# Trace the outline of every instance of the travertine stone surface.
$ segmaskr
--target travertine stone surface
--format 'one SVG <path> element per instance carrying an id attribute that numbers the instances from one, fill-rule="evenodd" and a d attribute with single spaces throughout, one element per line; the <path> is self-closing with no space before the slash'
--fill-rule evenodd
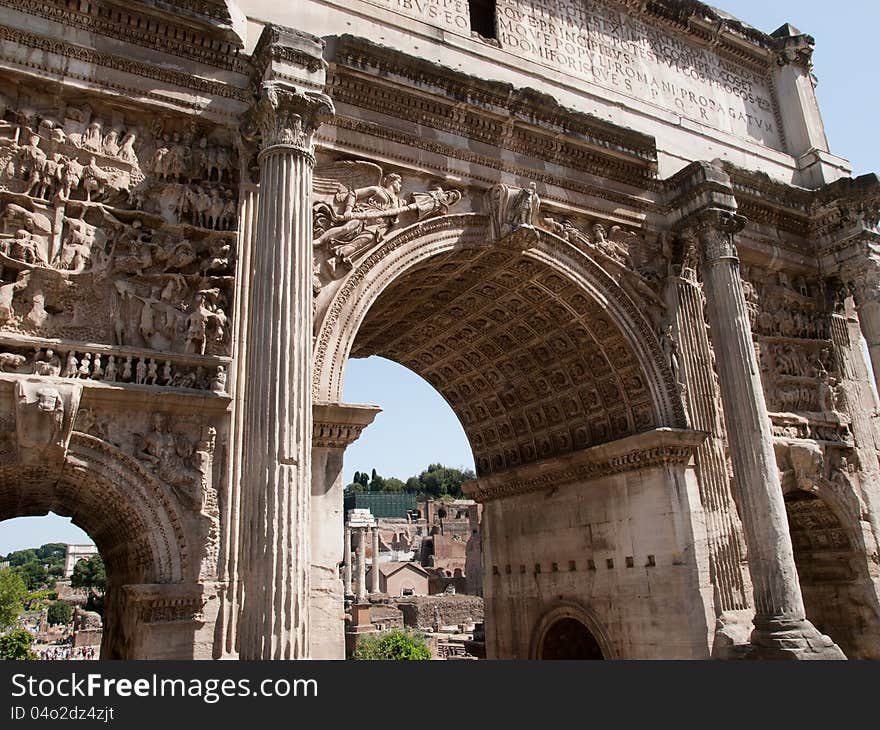
<path id="1" fill-rule="evenodd" d="M 341 404 L 348 359 L 384 355 L 423 377 L 450 403 L 472 446 L 477 475 L 466 584 L 486 596 L 486 649 L 498 658 L 554 656 L 562 629 L 581 628 L 567 648 L 583 658 L 827 657 L 880 658 L 880 473 L 877 398 L 860 347 L 863 334 L 880 373 L 880 179 L 849 177 L 850 165 L 830 151 L 816 100 L 811 37 L 788 23 L 770 35 L 705 4 L 681 0 L 501 0 L 471 8 L 467 0 L 219 0 L 105 5 L 61 0 L 0 0 L 0 519 L 60 511 L 89 532 L 106 560 L 109 585 L 102 652 L 108 658 L 343 658 L 346 593 L 367 598 L 362 553 L 354 577 L 342 514 L 345 452 L 379 409 Z"/>

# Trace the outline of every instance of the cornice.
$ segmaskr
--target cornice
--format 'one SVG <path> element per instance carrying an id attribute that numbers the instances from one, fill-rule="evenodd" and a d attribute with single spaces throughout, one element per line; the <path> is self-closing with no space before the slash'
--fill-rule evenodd
<path id="1" fill-rule="evenodd" d="M 372 423 L 375 417 L 382 409 L 377 406 L 322 403 L 314 403 L 313 408 L 313 447 L 342 450 L 358 439 L 365 428 Z"/>
<path id="2" fill-rule="evenodd" d="M 706 439 L 706 434 L 690 430 L 658 429 L 610 443 L 592 447 L 570 454 L 499 472 L 465 483 L 462 490 L 478 502 L 483 503 L 503 498 L 550 490 L 568 484 L 592 481 L 619 474 L 668 465 L 685 466 L 691 462 L 696 449 Z"/>
<path id="3" fill-rule="evenodd" d="M 416 134 L 412 134 L 380 124 L 352 118 L 338 114 L 333 120 L 319 130 L 315 136 L 316 141 L 326 148 L 336 147 L 347 152 L 360 154 L 368 157 L 376 151 L 373 144 L 360 144 L 348 134 L 342 140 L 338 140 L 325 130 L 335 127 L 339 131 L 350 132 L 396 144 L 410 153 L 406 156 L 396 156 L 386 150 L 384 154 L 394 157 L 398 163 L 423 167 L 425 163 L 412 156 L 412 150 L 421 150 L 443 158 L 455 159 L 491 170 L 496 170 L 565 190 L 573 191 L 597 200 L 605 200 L 615 205 L 617 216 L 628 221 L 633 227 L 642 225 L 641 215 L 655 210 L 655 204 L 644 197 L 637 197 L 605 187 L 592 185 L 572 177 L 558 175 L 501 158 L 497 155 L 481 154 L 459 145 L 448 144 Z M 471 170 L 467 176 L 470 181 L 490 185 L 497 182 L 497 176 L 480 176 Z M 621 180 L 618 176 L 607 174 L 608 179 Z M 623 182 L 635 184 L 631 178 L 623 178 Z M 590 173 L 597 174 L 596 168 L 591 168 Z"/>
<path id="4" fill-rule="evenodd" d="M 180 88 L 188 89 L 205 95 L 229 99 L 239 102 L 251 102 L 251 96 L 247 89 L 233 86 L 225 83 L 151 65 L 120 56 L 104 53 L 59 39 L 42 36 L 0 24 L 0 39 L 5 44 L 14 43 L 46 53 L 56 54 L 75 59 L 87 64 L 144 77 Z M 101 78 L 100 74 L 95 74 L 89 77 L 80 76 L 85 80 L 108 86 L 106 79 Z M 17 60 L 9 55 L 8 50 L 4 49 L 3 58 L 13 64 L 18 64 Z M 69 70 L 64 73 L 70 78 L 77 75 Z M 41 65 L 40 69 L 51 73 L 51 69 Z M 195 109 L 202 105 L 189 104 Z"/>
<path id="5" fill-rule="evenodd" d="M 654 138 L 584 113 L 565 108 L 552 97 L 532 89 L 519 89 L 510 84 L 484 80 L 353 36 L 342 35 L 328 43 L 328 54 L 332 63 L 331 94 L 336 100 L 338 93 L 353 97 L 350 103 L 390 114 L 448 131 L 461 131 L 463 122 L 470 122 L 473 127 L 467 131 L 480 135 L 481 127 L 487 140 L 498 142 L 497 125 L 513 128 L 524 125 L 544 130 L 546 139 L 564 137 L 570 147 L 588 148 L 602 158 L 620 158 L 620 164 L 643 170 L 642 177 L 651 178 L 657 167 L 657 152 Z M 386 95 L 392 90 L 404 95 L 389 107 L 389 99 L 375 93 L 375 86 L 382 86 Z M 365 82 L 374 91 L 366 94 Z"/>
<path id="6" fill-rule="evenodd" d="M 7 7 L 69 27 L 75 28 L 208 65 L 220 69 L 243 73 L 247 73 L 247 63 L 238 55 L 241 44 L 224 32 L 218 33 L 215 28 L 201 28 L 191 23 L 175 22 L 173 18 L 151 16 L 139 9 L 133 9 L 131 3 L 119 3 L 112 7 L 108 4 L 71 2 L 63 0 L 0 0 L 0 6 Z M 198 3 L 219 13 L 222 9 L 210 3 Z M 221 22 L 228 21 L 228 13 L 224 8 L 225 18 L 221 15 L 214 16 Z M 184 0 L 178 0 L 178 5 L 185 5 Z"/>

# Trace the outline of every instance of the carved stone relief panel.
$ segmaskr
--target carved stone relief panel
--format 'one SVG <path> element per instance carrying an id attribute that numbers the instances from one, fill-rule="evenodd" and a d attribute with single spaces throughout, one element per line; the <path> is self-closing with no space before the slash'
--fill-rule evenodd
<path id="1" fill-rule="evenodd" d="M 18 86 L 4 81 L 0 91 L 0 332 L 200 355 L 223 355 L 229 352 L 229 311 L 234 273 L 238 182 L 236 155 L 229 132 L 189 119 L 111 105 L 96 98 L 64 96 L 31 84 Z"/>
<path id="2" fill-rule="evenodd" d="M 814 438 L 821 441 L 848 443 L 851 439 L 845 394 L 840 384 L 839 359 L 835 356 L 830 327 L 830 313 L 826 304 L 826 296 L 817 279 L 783 272 L 770 272 L 755 266 L 743 266 L 743 277 L 747 308 L 751 320 L 768 406 L 773 415 L 774 434 L 791 438 Z"/>
<path id="3" fill-rule="evenodd" d="M 313 193 L 314 270 L 313 285 L 316 294 L 325 285 L 344 276 L 352 267 L 352 262 L 388 236 L 392 231 L 424 219 L 446 213 L 462 200 L 462 192 L 455 190 L 446 190 L 436 182 L 413 181 L 417 189 L 407 194 L 403 190 L 410 187 L 400 173 L 386 171 L 372 162 L 347 160 L 337 161 L 328 160 L 319 163 L 314 172 Z"/>
<path id="4" fill-rule="evenodd" d="M 613 278 L 640 307 L 652 323 L 658 335 L 662 329 L 660 323 L 667 307 L 661 294 L 667 273 L 670 255 L 660 238 L 652 234 L 597 219 L 571 218 L 545 212 L 541 214 L 541 226 L 560 237 L 591 257 Z"/>

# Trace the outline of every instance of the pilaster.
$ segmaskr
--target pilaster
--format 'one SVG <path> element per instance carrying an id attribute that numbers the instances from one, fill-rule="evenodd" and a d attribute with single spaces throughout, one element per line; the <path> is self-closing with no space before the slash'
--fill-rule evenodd
<path id="1" fill-rule="evenodd" d="M 344 602 L 352 593 L 352 530 L 344 525 L 343 494 L 345 483 L 343 472 L 344 453 L 348 446 L 360 437 L 361 433 L 374 419 L 380 409 L 374 406 L 316 403 L 313 407 L 312 473 L 311 496 L 311 589 L 310 612 L 312 624 L 311 659 L 343 659 L 345 655 L 344 630 Z M 343 562 L 343 582 L 339 577 L 339 561 Z"/>

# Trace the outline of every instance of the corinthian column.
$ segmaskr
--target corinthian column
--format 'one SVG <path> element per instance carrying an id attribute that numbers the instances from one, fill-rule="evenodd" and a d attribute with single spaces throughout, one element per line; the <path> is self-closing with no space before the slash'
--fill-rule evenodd
<path id="1" fill-rule="evenodd" d="M 240 655 L 242 659 L 283 659 L 309 657 L 310 502 L 312 433 L 311 371 L 312 351 L 312 237 L 311 200 L 313 158 L 312 135 L 324 117 L 332 113 L 332 104 L 326 95 L 302 90 L 288 83 L 263 82 L 254 117 L 261 138 L 259 199 L 252 256 L 252 287 L 248 315 L 247 385 L 245 411 L 244 487 L 248 508 L 248 528 L 252 533 L 250 563 L 247 567 Z"/>
<path id="2" fill-rule="evenodd" d="M 689 218 L 687 224 L 690 234 L 699 242 L 708 317 L 715 351 L 733 469 L 736 501 L 743 524 L 756 610 L 751 641 L 757 657 L 844 658 L 839 648 L 827 637 L 821 635 L 807 619 L 795 564 L 767 410 L 746 306 L 734 236 L 744 227 L 745 219 L 727 210 L 709 207 Z"/>
<path id="3" fill-rule="evenodd" d="M 852 291 L 861 330 L 867 344 L 875 381 L 880 385 L 880 261 L 873 256 L 868 256 L 860 263 L 859 270 L 850 279 L 850 284 Z"/>

